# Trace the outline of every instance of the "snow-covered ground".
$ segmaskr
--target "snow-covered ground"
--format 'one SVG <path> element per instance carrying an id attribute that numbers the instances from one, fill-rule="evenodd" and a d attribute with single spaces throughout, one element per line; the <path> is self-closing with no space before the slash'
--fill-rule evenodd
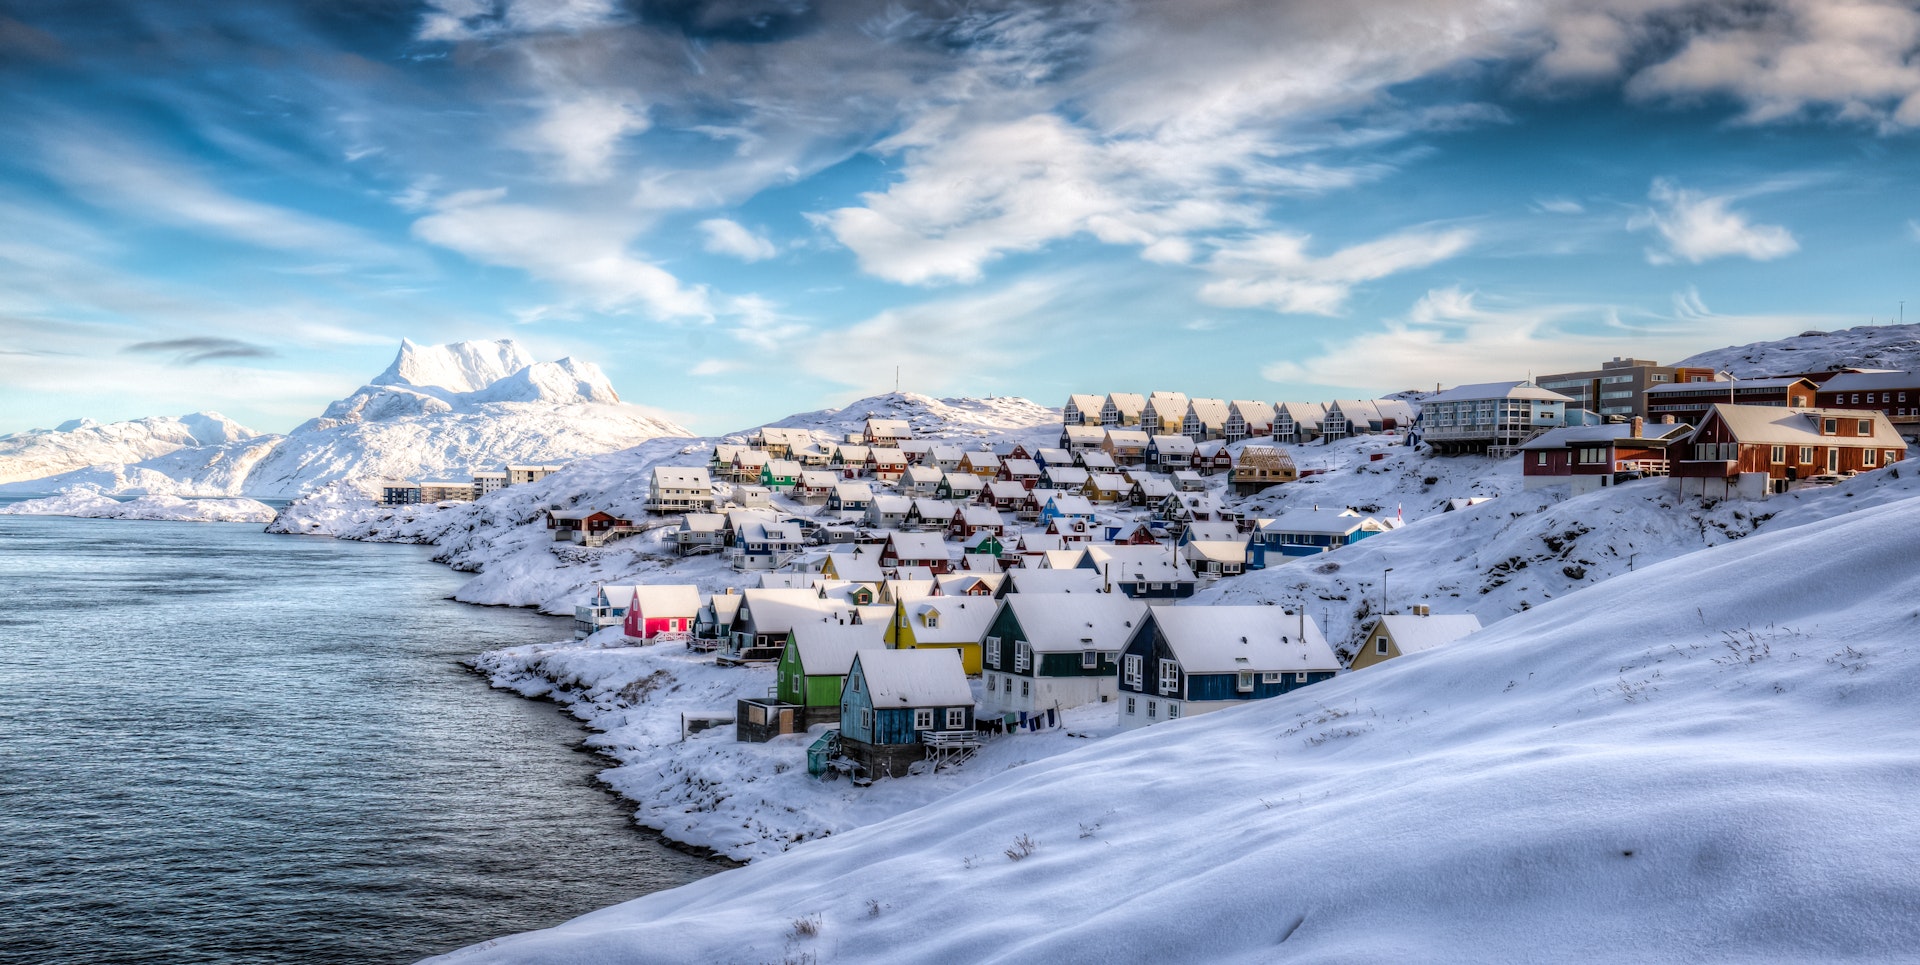
<path id="1" fill-rule="evenodd" d="M 1920 324 L 1859 326 L 1831 332 L 1810 331 L 1794 337 L 1706 351 L 1673 364 L 1708 367 L 1744 378 L 1830 370 L 1846 367 L 1911 371 L 1920 368 Z"/>
<path id="2" fill-rule="evenodd" d="M 87 419 L 76 419 L 51 429 L 37 429 L 0 436 L 0 484 L 42 479 L 96 465 L 108 466 L 135 463 L 186 449 L 221 446 L 257 438 L 259 434 L 215 412 L 200 412 L 177 417 L 155 417 L 103 424 Z M 43 486 L 38 491 L 48 491 L 59 487 Z"/>
<path id="3" fill-rule="evenodd" d="M 122 501 L 93 490 L 77 489 L 55 495 L 0 506 L 0 514 L 69 516 L 74 517 L 201 522 L 238 522 L 265 523 L 276 517 L 276 510 L 266 504 L 247 498 L 205 498 L 187 499 L 166 495 L 150 495 Z"/>
<path id="4" fill-rule="evenodd" d="M 916 811 L 543 931 L 500 939 L 439 959 L 467 963 L 754 961 L 1456 961 L 1787 962 L 1902 959 L 1920 944 L 1920 820 L 1910 802 L 1920 772 L 1916 595 L 1920 592 L 1911 534 L 1920 524 L 1920 499 L 1889 494 L 1882 503 L 1679 556 L 1539 604 L 1457 644 L 1389 662 L 1277 699 L 1116 736 L 1003 772 Z M 1799 511 L 1837 510 L 1849 497 L 1831 490 Z"/>
<path id="5" fill-rule="evenodd" d="M 258 436 L 243 428 L 222 435 L 194 430 L 188 443 L 128 451 L 75 431 L 57 436 L 74 453 L 56 468 L 45 453 L 55 436 L 27 433 L 0 439 L 0 491 L 43 492 L 86 486 L 117 494 L 230 495 L 293 497 L 333 482 L 388 478 L 455 477 L 512 463 L 563 463 L 581 456 L 618 451 L 657 437 L 686 437 L 691 433 L 651 410 L 623 403 L 596 365 L 571 359 L 539 363 L 511 340 L 427 346 L 404 342 L 394 362 L 372 381 L 284 436 Z M 36 447 L 8 461 L 9 440 L 26 439 Z"/>

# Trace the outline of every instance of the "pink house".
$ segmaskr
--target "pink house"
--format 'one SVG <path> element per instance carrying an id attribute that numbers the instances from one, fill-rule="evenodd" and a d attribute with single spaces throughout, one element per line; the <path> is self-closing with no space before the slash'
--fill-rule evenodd
<path id="1" fill-rule="evenodd" d="M 691 633 L 694 620 L 701 607 L 699 590 L 691 585 L 641 585 L 634 588 L 633 602 L 627 609 L 623 633 L 631 639 L 652 640 L 664 635 L 670 638 L 682 638 Z"/>

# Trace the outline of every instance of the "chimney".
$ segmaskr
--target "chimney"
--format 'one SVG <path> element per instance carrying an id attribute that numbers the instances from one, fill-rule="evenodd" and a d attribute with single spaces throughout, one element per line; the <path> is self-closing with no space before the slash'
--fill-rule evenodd
<path id="1" fill-rule="evenodd" d="M 1661 420 L 1661 424 L 1673 424 L 1675 420 L 1674 415 L 1670 413 L 1662 415 Z"/>
<path id="2" fill-rule="evenodd" d="M 1630 438 L 1639 439 L 1643 437 L 1644 431 L 1644 418 L 1640 416 L 1634 416 L 1631 420 Z"/>

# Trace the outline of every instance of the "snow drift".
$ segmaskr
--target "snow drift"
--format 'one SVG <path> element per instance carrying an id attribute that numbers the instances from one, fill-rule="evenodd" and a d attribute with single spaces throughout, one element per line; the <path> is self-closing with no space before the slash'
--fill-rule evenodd
<path id="1" fill-rule="evenodd" d="M 438 960 L 468 963 L 747 961 L 919 962 L 1160 960 L 1793 962 L 1901 957 L 1920 944 L 1920 823 L 1909 803 L 1920 776 L 1920 711 L 1910 697 L 1920 674 L 1912 529 L 1920 523 L 1920 499 L 1907 498 L 1681 556 L 1536 606 L 1464 641 L 1243 708 L 1165 724 L 1022 767 L 904 816 L 538 932 L 496 940 Z"/>

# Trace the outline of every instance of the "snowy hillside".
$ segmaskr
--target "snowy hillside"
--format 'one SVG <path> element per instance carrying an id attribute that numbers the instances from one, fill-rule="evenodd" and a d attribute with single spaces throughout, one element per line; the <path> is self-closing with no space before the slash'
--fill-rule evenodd
<path id="1" fill-rule="evenodd" d="M 1830 370 L 1845 367 L 1904 370 L 1920 369 L 1920 324 L 1904 325 L 1861 326 L 1832 332 L 1809 332 L 1790 338 L 1730 347 L 1699 353 L 1675 364 L 1683 366 L 1710 367 L 1742 378 Z"/>
<path id="2" fill-rule="evenodd" d="M 156 417 L 103 424 L 87 419 L 72 420 L 52 429 L 38 429 L 0 436 L 0 483 L 35 480 L 91 466 L 133 463 L 181 450 L 220 445 L 254 439 L 260 434 L 215 412 L 197 412 L 176 418 Z"/>
<path id="3" fill-rule="evenodd" d="M 149 495 L 123 501 L 88 490 L 75 490 L 53 496 L 0 506 L 0 514 L 19 515 L 47 515 L 92 518 L 202 522 L 235 522 L 258 523 L 270 521 L 276 515 L 273 508 L 251 499 L 237 498 L 184 499 L 166 495 Z"/>
<path id="4" fill-rule="evenodd" d="M 652 468 L 657 465 L 705 466 L 716 443 L 744 441 L 754 429 L 722 437 L 653 439 L 632 449 L 576 460 L 564 471 L 532 484 L 510 487 L 471 504 L 393 510 L 376 508 L 370 495 L 335 487 L 287 507 L 270 531 L 439 544 L 441 561 L 478 575 L 456 594 L 464 602 L 537 607 L 566 614 L 598 584 L 608 582 L 692 582 L 710 591 L 740 585 L 744 579 L 717 558 L 661 559 L 660 532 L 633 537 L 591 554 L 555 554 L 542 521 L 547 506 L 590 507 L 640 519 Z M 944 439 L 971 449 L 1008 440 L 1034 446 L 1055 444 L 1059 431 L 1059 412 L 1020 398 L 938 399 L 912 394 L 887 394 L 857 401 L 843 408 L 796 415 L 771 425 L 812 430 L 818 440 L 841 439 L 861 428 L 868 413 L 909 420 L 920 438 Z"/>
<path id="5" fill-rule="evenodd" d="M 443 959 L 465 963 L 748 961 L 915 962 L 1168 960 L 1790 962 L 1901 958 L 1920 943 L 1920 820 L 1911 808 L 1920 720 L 1910 695 L 1920 670 L 1913 599 L 1920 590 L 1908 535 L 1920 522 L 1920 499 L 1906 498 L 1848 515 L 1769 532 L 1648 567 L 1536 607 L 1461 643 L 1351 674 L 1288 696 L 1127 734 L 1021 767 L 903 816 L 540 932 L 491 941 Z"/>
<path id="6" fill-rule="evenodd" d="M 58 491 L 77 486 L 116 492 L 290 497 L 338 480 L 454 476 L 509 463 L 562 463 L 581 456 L 616 451 L 662 436 L 689 436 L 684 429 L 640 407 L 623 404 L 597 365 L 570 359 L 538 363 L 512 340 L 427 346 L 404 342 L 394 362 L 378 377 L 285 436 L 202 440 L 197 447 L 172 449 L 3 487 L 19 491 Z"/>

